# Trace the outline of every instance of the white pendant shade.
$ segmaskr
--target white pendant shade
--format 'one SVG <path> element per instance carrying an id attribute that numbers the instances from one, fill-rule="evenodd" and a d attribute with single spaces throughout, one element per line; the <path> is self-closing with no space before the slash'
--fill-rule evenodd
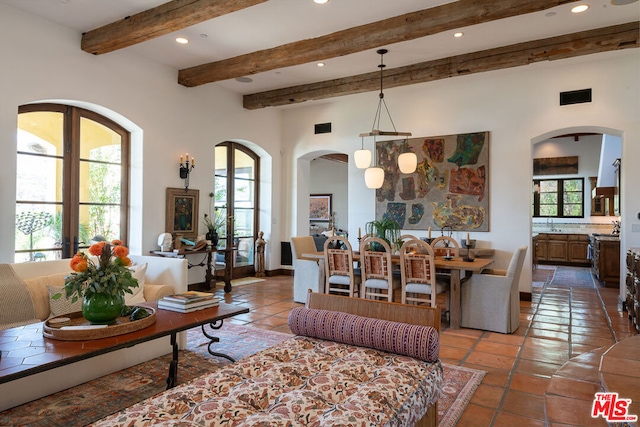
<path id="1" fill-rule="evenodd" d="M 369 167 L 371 163 L 372 155 L 371 150 L 361 149 L 355 151 L 354 155 L 354 159 L 356 167 L 360 169 L 365 169 Z"/>
<path id="2" fill-rule="evenodd" d="M 366 186 L 372 189 L 378 189 L 382 187 L 384 180 L 384 170 L 379 167 L 371 167 L 366 169 L 364 174 Z"/>
<path id="3" fill-rule="evenodd" d="M 417 157 L 415 153 L 409 153 L 404 153 L 399 155 L 398 160 L 398 165 L 401 172 L 407 174 L 415 172 L 417 165 Z"/>

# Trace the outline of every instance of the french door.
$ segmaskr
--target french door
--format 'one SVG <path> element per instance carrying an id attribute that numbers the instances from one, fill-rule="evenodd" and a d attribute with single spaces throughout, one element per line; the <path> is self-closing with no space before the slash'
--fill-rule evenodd
<path id="1" fill-rule="evenodd" d="M 18 120 L 16 198 L 15 262 L 68 258 L 78 251 L 88 247 L 91 241 L 103 239 L 108 240 L 119 239 L 127 244 L 128 220 L 127 212 L 129 165 L 129 133 L 116 123 L 96 113 L 76 107 L 57 104 L 33 104 L 19 107 Z"/>
<path id="2" fill-rule="evenodd" d="M 220 239 L 227 248 L 232 246 L 235 250 L 232 258 L 233 266 L 233 277 L 245 277 L 254 274 L 255 239 L 258 227 L 258 214 L 259 199 L 258 195 L 259 157 L 252 151 L 243 145 L 231 142 L 218 143 L 215 148 L 214 205 L 217 214 L 227 218 L 226 226 L 220 235 Z"/>

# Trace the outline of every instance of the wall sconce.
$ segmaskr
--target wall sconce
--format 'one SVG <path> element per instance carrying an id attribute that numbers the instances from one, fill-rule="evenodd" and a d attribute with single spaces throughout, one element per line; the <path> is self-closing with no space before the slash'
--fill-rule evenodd
<path id="1" fill-rule="evenodd" d="M 189 184 L 189 176 L 191 172 L 195 166 L 195 161 L 194 157 L 191 157 L 191 164 L 190 161 L 189 155 L 190 154 L 186 153 L 186 161 L 183 162 L 183 156 L 180 156 L 179 170 L 179 174 L 180 178 L 185 180 L 185 190 L 188 190 Z"/>

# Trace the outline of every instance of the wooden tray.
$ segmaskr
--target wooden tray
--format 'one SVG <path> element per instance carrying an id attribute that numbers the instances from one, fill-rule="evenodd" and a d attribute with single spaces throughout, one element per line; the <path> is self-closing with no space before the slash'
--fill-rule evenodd
<path id="1" fill-rule="evenodd" d="M 81 312 L 75 312 L 49 319 L 43 324 L 43 337 L 59 340 L 72 341 L 80 341 L 106 338 L 136 331 L 148 327 L 156 322 L 156 309 L 145 306 L 141 306 L 152 314 L 142 319 L 133 321 L 129 321 L 129 316 L 124 316 L 118 317 L 114 323 L 107 326 L 93 329 L 60 329 L 65 326 L 91 326 L 90 322 L 83 317 Z"/>

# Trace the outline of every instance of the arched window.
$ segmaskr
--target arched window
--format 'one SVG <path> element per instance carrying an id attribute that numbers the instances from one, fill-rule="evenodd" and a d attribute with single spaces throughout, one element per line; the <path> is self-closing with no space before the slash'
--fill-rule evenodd
<path id="1" fill-rule="evenodd" d="M 34 104 L 20 106 L 18 118 L 16 196 L 16 227 L 15 262 L 68 258 L 80 249 L 88 247 L 92 240 L 102 237 L 107 240 L 120 239 L 127 244 L 129 169 L 129 132 L 114 122 L 94 112 L 71 106 L 56 104 Z"/>
<path id="2" fill-rule="evenodd" d="M 215 208 L 218 214 L 229 219 L 225 230 L 219 237 L 227 245 L 233 244 L 237 249 L 233 258 L 234 277 L 239 277 L 254 274 L 254 258 L 256 230 L 258 230 L 259 194 L 259 156 L 243 145 L 232 142 L 224 142 L 215 146 L 215 173 L 214 177 L 215 199 Z"/>

